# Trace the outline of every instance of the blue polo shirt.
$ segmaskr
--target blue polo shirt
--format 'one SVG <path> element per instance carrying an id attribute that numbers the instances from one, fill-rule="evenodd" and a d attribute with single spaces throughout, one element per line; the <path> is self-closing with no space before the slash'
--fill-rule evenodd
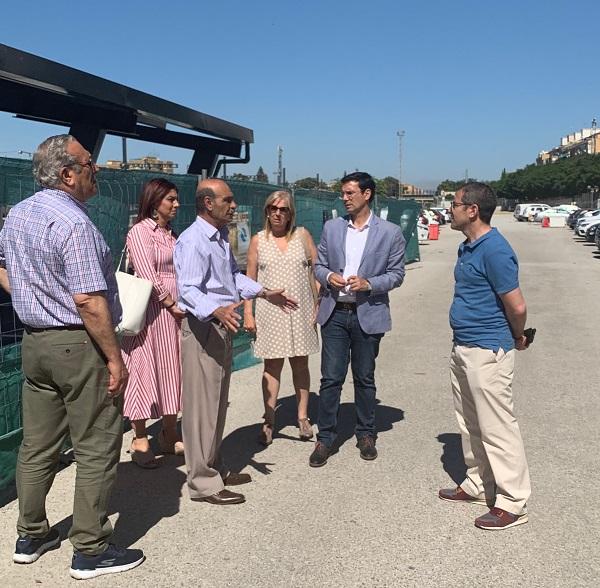
<path id="1" fill-rule="evenodd" d="M 450 325 L 453 330 L 453 340 L 455 344 L 479 347 L 496 351 L 501 347 L 505 352 L 514 349 L 514 339 L 499 295 L 507 293 L 519 287 L 517 258 L 508 241 L 493 227 L 489 232 L 473 242 L 464 242 L 459 246 L 457 262 L 454 269 L 455 285 L 454 299 L 450 309 Z"/>

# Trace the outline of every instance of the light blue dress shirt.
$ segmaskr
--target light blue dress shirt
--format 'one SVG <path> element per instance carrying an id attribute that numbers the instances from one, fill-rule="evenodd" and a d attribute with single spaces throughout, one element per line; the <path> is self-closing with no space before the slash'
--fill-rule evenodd
<path id="1" fill-rule="evenodd" d="M 241 300 L 255 298 L 263 289 L 260 284 L 242 274 L 231 251 L 227 227 L 217 229 L 201 217 L 197 217 L 194 223 L 181 234 L 176 243 L 174 253 L 174 261 L 178 291 L 178 306 L 202 321 L 209 321 L 217 307 L 226 306 Z"/>

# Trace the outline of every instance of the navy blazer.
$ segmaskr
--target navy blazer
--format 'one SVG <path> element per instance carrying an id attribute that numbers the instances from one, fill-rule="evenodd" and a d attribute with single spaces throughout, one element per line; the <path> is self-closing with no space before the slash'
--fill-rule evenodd
<path id="1" fill-rule="evenodd" d="M 357 315 L 361 329 L 368 334 L 384 333 L 391 330 L 391 320 L 388 291 L 401 285 L 405 274 L 404 263 L 405 241 L 399 226 L 373 215 L 371 221 L 367 239 L 357 275 L 368 280 L 372 287 L 371 292 L 356 292 Z M 318 248 L 318 256 L 315 268 L 315 276 L 322 286 L 321 299 L 316 321 L 323 326 L 330 317 L 335 307 L 339 291 L 331 287 L 327 281 L 327 276 L 330 272 L 341 273 L 346 264 L 345 254 L 346 233 L 350 217 L 339 217 L 326 222 Z"/>

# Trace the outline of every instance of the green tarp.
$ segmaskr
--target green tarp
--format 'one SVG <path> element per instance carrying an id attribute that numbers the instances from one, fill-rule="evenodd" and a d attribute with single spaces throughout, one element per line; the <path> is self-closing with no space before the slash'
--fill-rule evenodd
<path id="1" fill-rule="evenodd" d="M 142 185 L 150 179 L 161 174 L 140 171 L 103 170 L 98 175 L 98 195 L 89 202 L 90 217 L 103 233 L 117 264 L 131 220 L 137 215 L 138 200 Z M 13 479 L 17 451 L 21 438 L 21 422 L 20 399 L 22 375 L 20 371 L 20 343 L 4 346 L 0 343 L 2 362 L 0 377 L 0 490 Z M 343 216 L 345 211 L 338 193 L 299 189 L 294 192 L 298 226 L 305 226 L 311 233 L 315 242 L 319 242 L 324 222 L 334 216 Z M 10 206 L 33 194 L 36 188 L 31 172 L 31 160 L 0 158 L 0 218 L 4 218 Z M 412 200 L 393 200 L 378 197 L 375 213 L 400 226 L 407 242 L 406 262 L 419 261 L 419 254 L 416 226 L 420 205 Z M 239 212 L 247 213 L 252 235 L 261 229 L 263 224 L 263 207 L 266 196 L 281 187 L 253 182 L 228 181 L 234 193 Z M 167 175 L 168 179 L 179 187 L 180 207 L 173 229 L 180 234 L 195 218 L 195 191 L 198 177 L 189 175 Z M 234 339 L 234 371 L 258 363 L 252 353 L 250 336 L 241 332 Z"/>

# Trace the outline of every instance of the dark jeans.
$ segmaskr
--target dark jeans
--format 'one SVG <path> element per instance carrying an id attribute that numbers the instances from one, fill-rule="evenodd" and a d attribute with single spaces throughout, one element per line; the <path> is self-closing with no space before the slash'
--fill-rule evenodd
<path id="1" fill-rule="evenodd" d="M 350 362 L 354 381 L 356 416 L 355 434 L 357 438 L 376 435 L 375 422 L 376 389 L 374 377 L 375 361 L 379 351 L 379 345 L 383 334 L 368 334 L 361 330 L 355 311 L 335 309 L 328 321 L 321 329 L 322 342 L 320 399 L 318 417 L 318 440 L 331 447 L 336 437 L 341 392 Z"/>

